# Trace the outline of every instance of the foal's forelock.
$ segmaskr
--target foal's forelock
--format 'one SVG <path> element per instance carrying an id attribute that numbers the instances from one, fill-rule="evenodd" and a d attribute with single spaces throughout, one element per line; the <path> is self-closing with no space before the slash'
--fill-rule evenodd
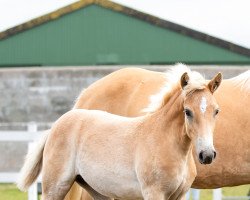
<path id="1" fill-rule="evenodd" d="M 189 77 L 190 77 L 190 80 L 188 84 L 184 89 L 183 92 L 182 90 L 184 96 L 189 94 L 196 90 L 200 90 L 205 88 L 206 86 L 206 82 L 204 78 L 200 73 L 193 71 L 190 70 L 186 65 L 182 64 L 177 64 L 177 65 L 171 68 L 170 69 L 165 75 L 166 79 L 166 83 L 165 84 L 157 94 L 151 96 L 149 106 L 143 109 L 142 112 L 151 113 L 162 108 L 166 104 L 176 91 L 181 90 L 180 83 L 180 78 L 183 73 L 187 72 Z"/>

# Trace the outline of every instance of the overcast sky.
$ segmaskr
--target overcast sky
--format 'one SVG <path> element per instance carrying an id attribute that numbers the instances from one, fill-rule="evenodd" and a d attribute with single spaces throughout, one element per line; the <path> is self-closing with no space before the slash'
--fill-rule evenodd
<path id="1" fill-rule="evenodd" d="M 36 0 L 0 0 L 0 31 L 2 31 L 17 25 L 25 22 L 29 20 L 40 16 L 46 14 L 73 2 L 76 2 L 76 0 L 40 0 L 42 1 Z"/>
<path id="2" fill-rule="evenodd" d="M 234 43 L 245 47 L 250 48 L 250 0 L 153 0 L 112 0 L 114 1 L 136 9 L 156 16 L 185 26 L 208 34 Z M 35 0 L 0 0 L 0 31 L 1 31 L 19 24 L 57 9 L 73 2 L 76 0 L 45 0 L 41 1 Z"/>

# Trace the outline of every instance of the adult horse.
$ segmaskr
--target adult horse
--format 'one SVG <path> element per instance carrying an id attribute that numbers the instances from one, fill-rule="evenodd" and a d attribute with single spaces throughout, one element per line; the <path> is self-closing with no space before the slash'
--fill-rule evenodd
<path id="1" fill-rule="evenodd" d="M 215 140 L 215 144 L 218 154 L 217 158 L 213 164 L 208 166 L 201 165 L 196 161 L 197 175 L 191 187 L 207 189 L 229 186 L 234 186 L 250 183 L 250 118 L 250 70 L 240 75 L 231 79 L 224 80 L 215 95 L 221 110 L 215 130 L 214 136 Z M 144 114 L 141 111 L 149 105 L 151 95 L 159 92 L 165 83 L 168 82 L 164 73 L 157 72 L 136 68 L 125 68 L 112 73 L 96 82 L 83 91 L 79 96 L 73 108 L 97 109 L 124 116 L 139 116 Z M 89 195 L 75 183 L 67 196 L 69 200 L 84 200 L 90 199 Z"/>

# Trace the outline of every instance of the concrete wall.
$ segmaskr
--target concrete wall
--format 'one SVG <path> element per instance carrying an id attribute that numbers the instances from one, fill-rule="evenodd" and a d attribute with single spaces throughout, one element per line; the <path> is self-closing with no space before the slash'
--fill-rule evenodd
<path id="1" fill-rule="evenodd" d="M 32 121 L 41 122 L 51 122 L 70 109 L 73 105 L 75 99 L 82 88 L 86 87 L 96 80 L 110 72 L 110 70 L 96 70 L 80 68 L 21 68 L 19 69 L 4 69 L 0 70 L 0 87 L 1 91 L 0 102 L 0 122 L 5 123 L 19 122 L 19 123 Z"/>
<path id="2" fill-rule="evenodd" d="M 54 121 L 65 112 L 71 109 L 77 96 L 83 88 L 88 87 L 90 84 L 104 76 L 122 67 L 101 67 L 85 67 L 49 68 L 27 68 L 5 69 L 0 69 L 0 88 L 1 92 L 0 99 L 0 130 L 11 129 L 19 129 L 28 122 L 33 121 L 37 122 L 39 125 L 43 125 L 40 129 L 47 128 L 46 124 Z M 26 151 L 26 144 L 18 142 L 0 142 L 0 171 L 16 171 L 22 164 L 23 157 Z M 194 68 L 206 75 L 206 78 L 210 78 L 219 71 L 223 73 L 225 78 L 231 77 L 250 69 L 250 66 L 242 67 L 217 67 L 195 66 Z M 157 66 L 151 66 L 150 69 L 159 71 L 163 71 L 167 69 L 167 67 Z"/>
<path id="3" fill-rule="evenodd" d="M 72 107 L 77 96 L 82 89 L 88 86 L 95 81 L 119 68 L 117 67 L 81 67 L 77 68 L 28 68 L 6 69 L 0 69 L 0 87 L 1 91 L 0 100 L 0 121 L 2 124 L 15 122 L 24 123 L 31 121 L 42 122 L 52 122 Z M 207 78 L 212 77 L 217 71 L 222 71 L 225 77 L 231 77 L 240 73 L 250 68 L 245 67 L 243 68 L 228 67 L 218 68 L 215 67 L 211 68 L 204 67 L 197 69 L 205 74 Z M 166 70 L 166 67 L 152 66 L 151 69 L 162 71 Z"/>

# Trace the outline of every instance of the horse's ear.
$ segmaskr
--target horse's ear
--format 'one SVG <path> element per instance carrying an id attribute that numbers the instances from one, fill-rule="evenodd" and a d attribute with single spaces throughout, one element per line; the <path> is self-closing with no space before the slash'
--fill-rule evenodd
<path id="1" fill-rule="evenodd" d="M 184 87 L 188 84 L 189 80 L 189 77 L 187 72 L 185 72 L 181 77 L 181 81 L 180 79 L 182 89 L 184 89 Z"/>
<path id="2" fill-rule="evenodd" d="M 223 74 L 219 73 L 208 83 L 208 87 L 212 93 L 214 93 L 220 85 L 222 80 L 222 75 Z"/>

